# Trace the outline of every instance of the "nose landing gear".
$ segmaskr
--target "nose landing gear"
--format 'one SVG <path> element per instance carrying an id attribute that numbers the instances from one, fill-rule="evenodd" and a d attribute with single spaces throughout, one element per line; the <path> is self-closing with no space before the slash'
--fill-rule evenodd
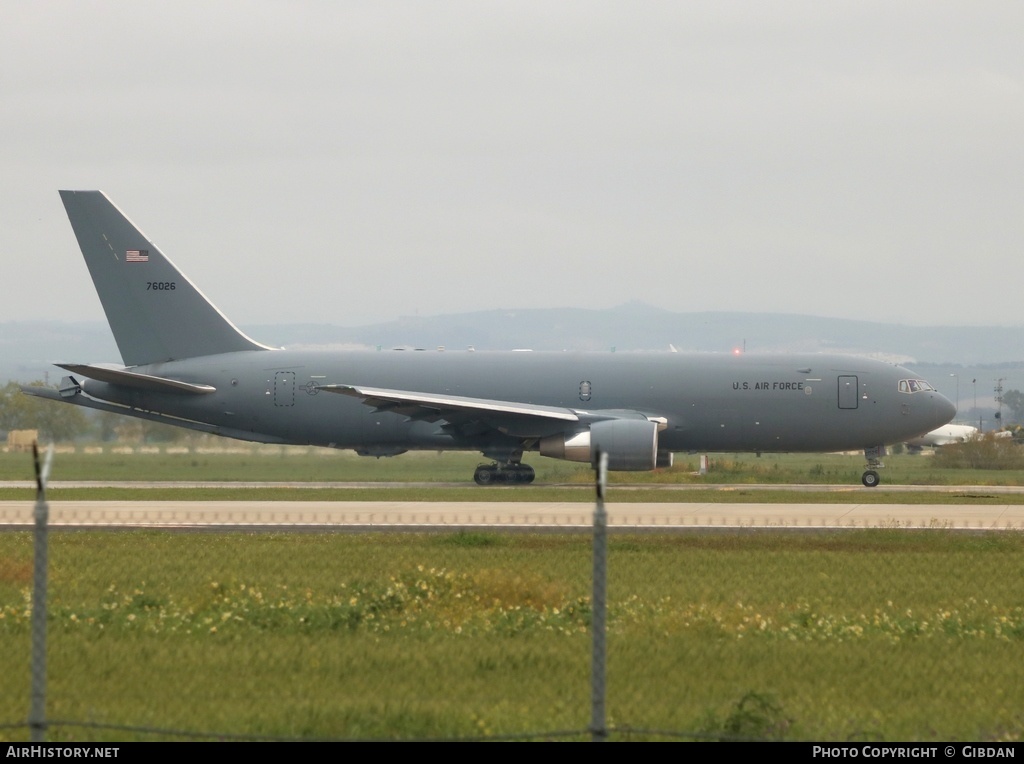
<path id="1" fill-rule="evenodd" d="M 872 488 L 877 487 L 880 482 L 880 476 L 876 470 L 884 467 L 881 457 L 885 455 L 885 446 L 879 446 L 865 449 L 865 457 L 867 461 L 867 469 L 862 475 L 862 483 L 865 487 Z"/>

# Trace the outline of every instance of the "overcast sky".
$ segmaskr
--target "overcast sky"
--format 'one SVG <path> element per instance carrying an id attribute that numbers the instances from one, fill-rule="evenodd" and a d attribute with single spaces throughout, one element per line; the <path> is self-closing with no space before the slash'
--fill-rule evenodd
<path id="1" fill-rule="evenodd" d="M 101 188 L 237 324 L 324 322 L 353 326 L 398 318 L 496 308 L 611 307 L 634 299 L 673 311 L 770 311 L 919 324 L 1024 324 L 1024 3 L 971 1 L 689 2 L 89 2 L 1 0 L 0 59 L 0 320 L 102 320 L 102 313 L 56 190 Z"/>

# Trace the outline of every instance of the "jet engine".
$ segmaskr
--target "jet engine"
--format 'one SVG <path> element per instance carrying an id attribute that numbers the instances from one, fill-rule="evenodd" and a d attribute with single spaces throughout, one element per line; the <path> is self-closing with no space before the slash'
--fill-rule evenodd
<path id="1" fill-rule="evenodd" d="M 540 440 L 539 449 L 541 455 L 564 460 L 595 463 L 597 452 L 602 451 L 608 453 L 608 470 L 635 471 L 651 470 L 671 463 L 671 454 L 658 453 L 658 423 L 643 419 L 612 419 L 594 422 L 586 431 L 548 436 Z"/>

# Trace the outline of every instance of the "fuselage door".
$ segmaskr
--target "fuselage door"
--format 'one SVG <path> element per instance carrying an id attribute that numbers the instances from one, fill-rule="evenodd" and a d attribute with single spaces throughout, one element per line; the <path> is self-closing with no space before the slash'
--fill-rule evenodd
<path id="1" fill-rule="evenodd" d="M 854 375 L 840 375 L 838 378 L 838 405 L 840 409 L 854 409 L 858 408 L 859 395 L 858 384 L 858 377 Z"/>
<path id="2" fill-rule="evenodd" d="M 288 371 L 280 371 L 275 373 L 274 384 L 274 405 L 278 407 L 287 407 L 294 406 L 295 402 L 295 382 L 296 376 L 294 372 Z"/>

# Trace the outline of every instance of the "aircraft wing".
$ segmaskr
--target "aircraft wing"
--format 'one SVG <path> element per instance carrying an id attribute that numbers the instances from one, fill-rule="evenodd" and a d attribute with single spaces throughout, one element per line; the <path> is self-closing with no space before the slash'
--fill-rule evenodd
<path id="1" fill-rule="evenodd" d="M 567 408 L 469 397 L 338 384 L 318 385 L 319 390 L 358 398 L 377 411 L 403 414 L 411 419 L 434 422 L 445 421 L 453 425 L 464 425 L 474 422 L 488 426 L 517 437 L 537 437 L 564 430 L 567 423 L 576 423 L 603 417 Z"/>
<path id="2" fill-rule="evenodd" d="M 668 424 L 663 417 L 650 416 L 636 410 L 586 410 L 509 401 L 339 384 L 318 385 L 319 390 L 346 395 L 359 399 L 379 412 L 390 412 L 403 414 L 411 419 L 433 422 L 442 421 L 456 428 L 490 428 L 516 438 L 540 438 L 557 433 L 584 429 L 597 422 L 612 420 L 637 420 L 654 423 L 660 431 Z"/>

